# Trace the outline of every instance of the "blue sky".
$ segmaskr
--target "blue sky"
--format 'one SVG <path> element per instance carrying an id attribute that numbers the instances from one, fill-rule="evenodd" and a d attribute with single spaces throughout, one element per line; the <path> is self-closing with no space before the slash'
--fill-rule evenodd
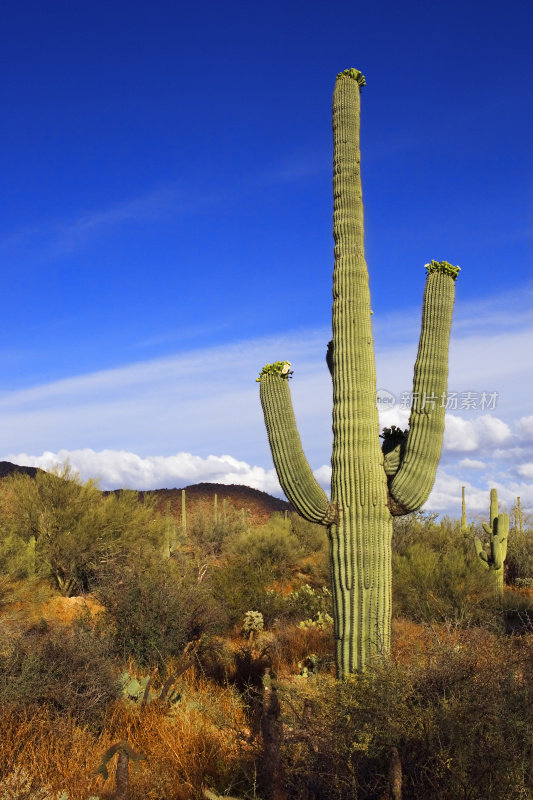
<path id="1" fill-rule="evenodd" d="M 527 2 L 377 2 L 363 6 L 345 2 L 202 3 L 119 0 L 5 0 L 1 33 L 3 126 L 0 132 L 3 212 L 0 218 L 0 255 L 4 277 L 0 318 L 0 458 L 45 466 L 68 457 L 84 477 L 100 475 L 102 486 L 179 486 L 202 480 L 241 482 L 277 492 L 254 378 L 264 362 L 286 357 L 294 364 L 293 394 L 304 446 L 321 480 L 326 483 L 331 443 L 331 391 L 324 356 L 330 328 L 332 255 L 331 98 L 336 72 L 354 65 L 368 77 L 362 100 L 362 162 L 367 258 L 370 273 L 379 385 L 399 397 L 411 386 L 426 262 L 433 257 L 461 265 L 450 359 L 450 388 L 461 395 L 498 392 L 495 408 L 450 410 L 440 471 L 428 508 L 456 513 L 461 484 L 467 486 L 472 512 L 483 511 L 493 484 L 508 505 L 516 495 L 533 504 L 531 201 L 531 4 Z M 383 420 L 402 422 L 407 413 L 397 406 Z"/>

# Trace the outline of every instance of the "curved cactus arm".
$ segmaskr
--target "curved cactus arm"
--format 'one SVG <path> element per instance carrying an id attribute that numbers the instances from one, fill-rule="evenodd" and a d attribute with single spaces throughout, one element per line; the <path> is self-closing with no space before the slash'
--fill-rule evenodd
<path id="1" fill-rule="evenodd" d="M 498 517 L 498 502 L 497 491 L 494 487 L 490 491 L 490 525 L 492 529 L 495 521 Z"/>
<path id="2" fill-rule="evenodd" d="M 479 556 L 485 568 L 489 570 L 489 558 L 483 547 L 483 545 L 477 536 L 474 539 L 474 543 L 477 555 Z"/>
<path id="3" fill-rule="evenodd" d="M 280 484 L 288 499 L 299 514 L 309 521 L 326 525 L 330 524 L 336 515 L 334 507 L 330 504 L 326 495 L 314 477 L 311 469 L 305 457 L 297 428 L 291 400 L 288 378 L 290 374 L 290 362 L 277 362 L 263 368 L 259 379 L 260 387 L 260 397 L 271 450 L 274 463 Z"/>
<path id="4" fill-rule="evenodd" d="M 431 261 L 426 267 L 428 273 L 424 295 L 421 332 L 417 357 L 414 370 L 413 397 L 409 430 L 400 467 L 390 483 L 390 494 L 394 501 L 405 509 L 404 513 L 420 508 L 428 497 L 433 485 L 441 451 L 444 429 L 448 368 L 448 350 L 455 290 L 455 280 L 460 269 L 446 262 Z"/>

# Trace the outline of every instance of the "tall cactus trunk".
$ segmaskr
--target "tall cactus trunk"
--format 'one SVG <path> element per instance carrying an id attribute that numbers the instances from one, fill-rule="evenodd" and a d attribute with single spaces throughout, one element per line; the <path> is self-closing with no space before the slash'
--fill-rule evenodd
<path id="1" fill-rule="evenodd" d="M 331 498 L 338 510 L 338 520 L 329 528 L 334 607 L 336 655 L 339 672 L 343 674 L 360 668 L 372 654 L 389 648 L 391 576 L 391 553 L 392 519 L 387 503 L 387 482 L 380 445 L 368 272 L 365 260 L 359 138 L 360 98 L 359 82 L 347 76 L 337 80 L 333 100 L 334 168 L 333 174 L 335 263 L 333 279 L 333 347 L 333 442 Z"/>
<path id="2" fill-rule="evenodd" d="M 187 524 L 186 501 L 186 490 L 182 488 L 181 495 L 181 523 L 182 532 L 185 536 L 187 532 Z"/>
<path id="3" fill-rule="evenodd" d="M 466 534 L 468 530 L 466 511 L 465 492 L 465 486 L 462 486 L 462 502 L 461 525 L 461 531 Z"/>
<path id="4" fill-rule="evenodd" d="M 442 445 L 447 381 L 447 358 L 454 294 L 454 282 L 460 269 L 446 262 L 430 261 L 424 295 L 421 334 L 413 381 L 413 402 L 408 433 L 395 428 L 384 430 L 384 446 L 380 447 L 368 272 L 365 259 L 359 140 L 360 88 L 366 82 L 359 71 L 351 69 L 338 75 L 333 100 L 334 170 L 333 178 L 335 262 L 333 281 L 333 338 L 328 348 L 327 361 L 333 380 L 333 437 L 331 503 L 316 481 L 303 453 L 292 407 L 288 381 L 292 373 L 290 362 L 280 361 L 265 366 L 259 375 L 260 395 L 273 459 L 281 486 L 298 513 L 306 519 L 328 526 L 333 596 L 337 674 L 341 679 L 348 673 L 363 670 L 371 658 L 388 650 L 390 644 L 392 515 L 409 513 L 422 505 L 431 491 Z"/>

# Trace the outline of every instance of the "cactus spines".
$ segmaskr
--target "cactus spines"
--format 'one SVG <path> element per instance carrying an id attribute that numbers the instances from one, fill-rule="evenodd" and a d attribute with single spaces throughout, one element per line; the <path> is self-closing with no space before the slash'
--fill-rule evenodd
<path id="1" fill-rule="evenodd" d="M 433 484 L 442 444 L 447 376 L 447 357 L 455 281 L 459 268 L 445 262 L 431 261 L 427 266 L 420 343 L 414 372 L 413 401 L 408 432 L 390 428 L 384 432 L 383 451 L 380 447 L 368 272 L 365 259 L 359 140 L 360 90 L 366 81 L 358 70 L 350 69 L 338 74 L 333 99 L 334 166 L 333 171 L 335 264 L 333 278 L 332 336 L 326 359 L 333 383 L 333 435 L 331 502 L 317 483 L 302 451 L 289 392 L 290 362 L 276 362 L 264 368 L 259 378 L 261 400 L 274 463 L 282 489 L 297 511 L 307 519 L 326 525 L 329 530 L 337 673 L 340 678 L 351 672 L 362 670 L 374 655 L 388 651 L 390 640 L 392 515 L 411 512 L 425 503 Z"/>
<path id="2" fill-rule="evenodd" d="M 495 581 L 495 592 L 498 599 L 503 599 L 504 585 L 504 564 L 507 552 L 507 547 L 509 528 L 509 515 L 505 513 L 498 514 L 498 504 L 497 491 L 494 487 L 490 492 L 490 524 L 483 523 L 484 532 L 489 536 L 489 552 L 486 552 L 480 539 L 475 537 L 474 542 L 476 551 L 484 566 L 493 572 Z"/>

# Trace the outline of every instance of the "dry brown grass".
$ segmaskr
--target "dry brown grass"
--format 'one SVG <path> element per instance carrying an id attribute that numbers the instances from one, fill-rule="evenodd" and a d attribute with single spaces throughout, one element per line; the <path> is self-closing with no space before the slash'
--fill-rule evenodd
<path id="1" fill-rule="evenodd" d="M 21 783 L 30 776 L 31 788 L 39 798 L 37 789 L 47 787 L 55 792 L 66 791 L 70 800 L 84 800 L 91 795 L 111 799 L 114 791 L 114 764 L 109 767 L 110 778 L 104 783 L 96 771 L 106 750 L 117 741 L 126 739 L 134 750 L 144 755 L 137 772 L 130 771 L 130 800 L 193 800 L 202 797 L 202 786 L 216 783 L 219 790 L 230 789 L 242 778 L 242 770 L 252 759 L 251 749 L 239 739 L 239 732 L 243 726 L 242 708 L 233 692 L 198 680 L 195 685 L 185 687 L 182 701 L 171 710 L 153 704 L 143 709 L 117 703 L 111 711 L 103 732 L 99 736 L 79 727 L 70 719 L 56 717 L 46 709 L 16 710 L 3 709 L 3 734 L 0 740 L 0 789 L 13 783 L 13 773 L 19 772 Z"/>
<path id="2" fill-rule="evenodd" d="M 307 656 L 315 655 L 325 664 L 331 663 L 333 670 L 333 635 L 332 628 L 328 626 L 324 629 L 313 626 L 303 628 L 296 625 L 289 625 L 276 632 L 275 668 L 279 674 L 293 674 L 298 671 L 298 666 Z"/>

